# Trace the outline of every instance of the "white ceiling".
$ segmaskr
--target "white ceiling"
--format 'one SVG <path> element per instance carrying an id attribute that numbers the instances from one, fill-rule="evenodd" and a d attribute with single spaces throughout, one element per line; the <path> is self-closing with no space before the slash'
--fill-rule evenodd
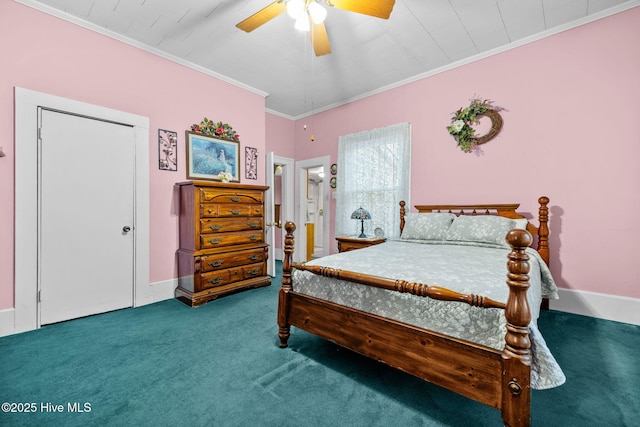
<path id="1" fill-rule="evenodd" d="M 624 10 L 640 5 L 640 0 L 397 0 L 389 21 L 329 7 L 325 23 L 333 53 L 320 57 L 314 57 L 308 34 L 293 29 L 293 21 L 285 12 L 249 34 L 234 26 L 274 0 L 43 0 L 16 0 L 209 73 L 225 80 L 267 95 L 266 104 L 268 111 L 289 118 L 298 118 L 419 78 Z"/>

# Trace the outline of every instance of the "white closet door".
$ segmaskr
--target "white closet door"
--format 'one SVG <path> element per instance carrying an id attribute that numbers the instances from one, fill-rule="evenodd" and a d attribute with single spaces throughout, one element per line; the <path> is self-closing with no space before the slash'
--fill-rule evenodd
<path id="1" fill-rule="evenodd" d="M 40 159 L 39 200 L 39 265 L 40 321 L 42 325 L 133 306 L 134 246 L 134 131 L 132 127 L 48 110 L 41 110 L 39 151 Z"/>

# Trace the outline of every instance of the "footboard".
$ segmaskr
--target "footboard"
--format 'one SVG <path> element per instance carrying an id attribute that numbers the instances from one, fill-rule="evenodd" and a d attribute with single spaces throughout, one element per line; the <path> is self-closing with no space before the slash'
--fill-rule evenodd
<path id="1" fill-rule="evenodd" d="M 481 296 L 461 294 L 441 287 L 373 276 L 343 270 L 292 263 L 295 224 L 287 221 L 285 241 L 282 286 L 279 292 L 278 318 L 280 347 L 287 347 L 291 326 L 295 326 L 371 358 L 468 397 L 501 410 L 504 423 L 509 426 L 525 426 L 530 424 L 530 376 L 531 364 L 529 330 L 531 314 L 526 295 L 528 288 L 529 256 L 524 252 L 533 240 L 526 230 L 511 230 L 506 238 L 512 249 L 509 255 L 507 284 L 510 288 L 506 305 Z M 504 309 L 507 326 L 504 349 L 501 351 L 431 331 L 295 292 L 292 286 L 292 272 L 294 268 L 305 270 L 324 276 L 440 300 L 461 302 L 475 306 Z"/>

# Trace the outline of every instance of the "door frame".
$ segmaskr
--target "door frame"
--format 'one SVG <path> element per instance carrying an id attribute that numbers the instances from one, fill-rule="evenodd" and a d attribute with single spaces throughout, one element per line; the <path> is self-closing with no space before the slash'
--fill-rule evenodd
<path id="1" fill-rule="evenodd" d="M 275 262 L 276 258 L 275 241 L 275 230 L 273 224 L 275 215 L 274 178 L 276 165 L 283 166 L 282 181 L 282 194 L 281 213 L 282 237 L 281 246 L 284 250 L 284 235 L 285 237 L 284 224 L 288 221 L 294 219 L 294 167 L 295 163 L 293 159 L 275 155 L 275 152 L 268 152 L 265 157 L 266 165 L 266 183 L 269 187 L 265 194 L 266 211 L 265 220 L 265 228 L 267 235 L 267 242 L 270 246 L 269 260 L 267 266 L 267 272 L 271 277 L 275 276 Z"/>
<path id="2" fill-rule="evenodd" d="M 307 169 L 318 167 L 323 167 L 326 175 L 330 170 L 330 156 L 323 156 L 296 162 L 296 180 L 297 184 L 296 213 L 295 250 L 293 256 L 295 262 L 306 262 L 306 232 L 305 225 L 307 193 Z M 323 254 L 330 255 L 330 219 L 329 180 L 324 178 L 322 183 L 323 213 Z"/>
<path id="3" fill-rule="evenodd" d="M 15 228 L 14 333 L 22 332 L 40 328 L 40 323 L 37 294 L 38 290 L 38 176 L 40 165 L 37 157 L 38 149 L 38 119 L 37 112 L 39 107 L 126 124 L 134 128 L 135 149 L 134 220 L 134 306 L 143 305 L 149 298 L 151 291 L 149 284 L 149 118 L 104 107 L 38 92 L 15 86 Z"/>

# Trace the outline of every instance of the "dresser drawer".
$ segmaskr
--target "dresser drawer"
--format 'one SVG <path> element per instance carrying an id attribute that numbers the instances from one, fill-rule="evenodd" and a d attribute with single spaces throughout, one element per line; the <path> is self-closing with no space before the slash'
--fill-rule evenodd
<path id="1" fill-rule="evenodd" d="M 263 226 L 263 217 L 243 217 L 241 218 L 214 218 L 216 219 L 205 218 L 200 220 L 200 233 L 204 234 L 209 233 L 225 232 L 249 230 L 262 230 Z"/>
<path id="2" fill-rule="evenodd" d="M 251 263 L 263 262 L 266 258 L 266 253 L 264 248 L 213 255 L 202 256 L 200 260 L 201 265 L 200 268 L 202 272 L 206 272 L 238 266 L 245 265 Z"/>
<path id="3" fill-rule="evenodd" d="M 264 262 L 255 264 L 239 267 L 231 268 L 205 273 L 199 275 L 199 290 L 202 290 L 226 285 L 235 282 L 254 278 L 266 275 Z"/>
<path id="4" fill-rule="evenodd" d="M 263 204 L 263 192 L 258 190 L 254 191 L 250 190 L 244 190 L 239 192 L 220 189 L 206 188 L 200 188 L 200 198 L 201 202 L 226 203 Z"/>
<path id="5" fill-rule="evenodd" d="M 243 279 L 248 279 L 265 275 L 266 273 L 265 262 L 255 264 L 242 267 L 242 271 Z"/>
<path id="6" fill-rule="evenodd" d="M 223 246 L 253 243 L 262 243 L 264 240 L 263 230 L 258 230 L 254 231 L 245 231 L 225 233 L 200 234 L 200 249 L 209 249 Z"/>
<path id="7" fill-rule="evenodd" d="M 200 212 L 200 217 L 226 217 L 263 216 L 263 205 L 239 204 L 212 204 L 208 203 L 201 205 Z"/>
<path id="8" fill-rule="evenodd" d="M 238 267 L 234 268 L 226 269 L 200 274 L 199 277 L 199 290 L 201 290 L 221 286 L 237 281 L 242 280 L 242 276 L 243 272 L 242 267 Z"/>

